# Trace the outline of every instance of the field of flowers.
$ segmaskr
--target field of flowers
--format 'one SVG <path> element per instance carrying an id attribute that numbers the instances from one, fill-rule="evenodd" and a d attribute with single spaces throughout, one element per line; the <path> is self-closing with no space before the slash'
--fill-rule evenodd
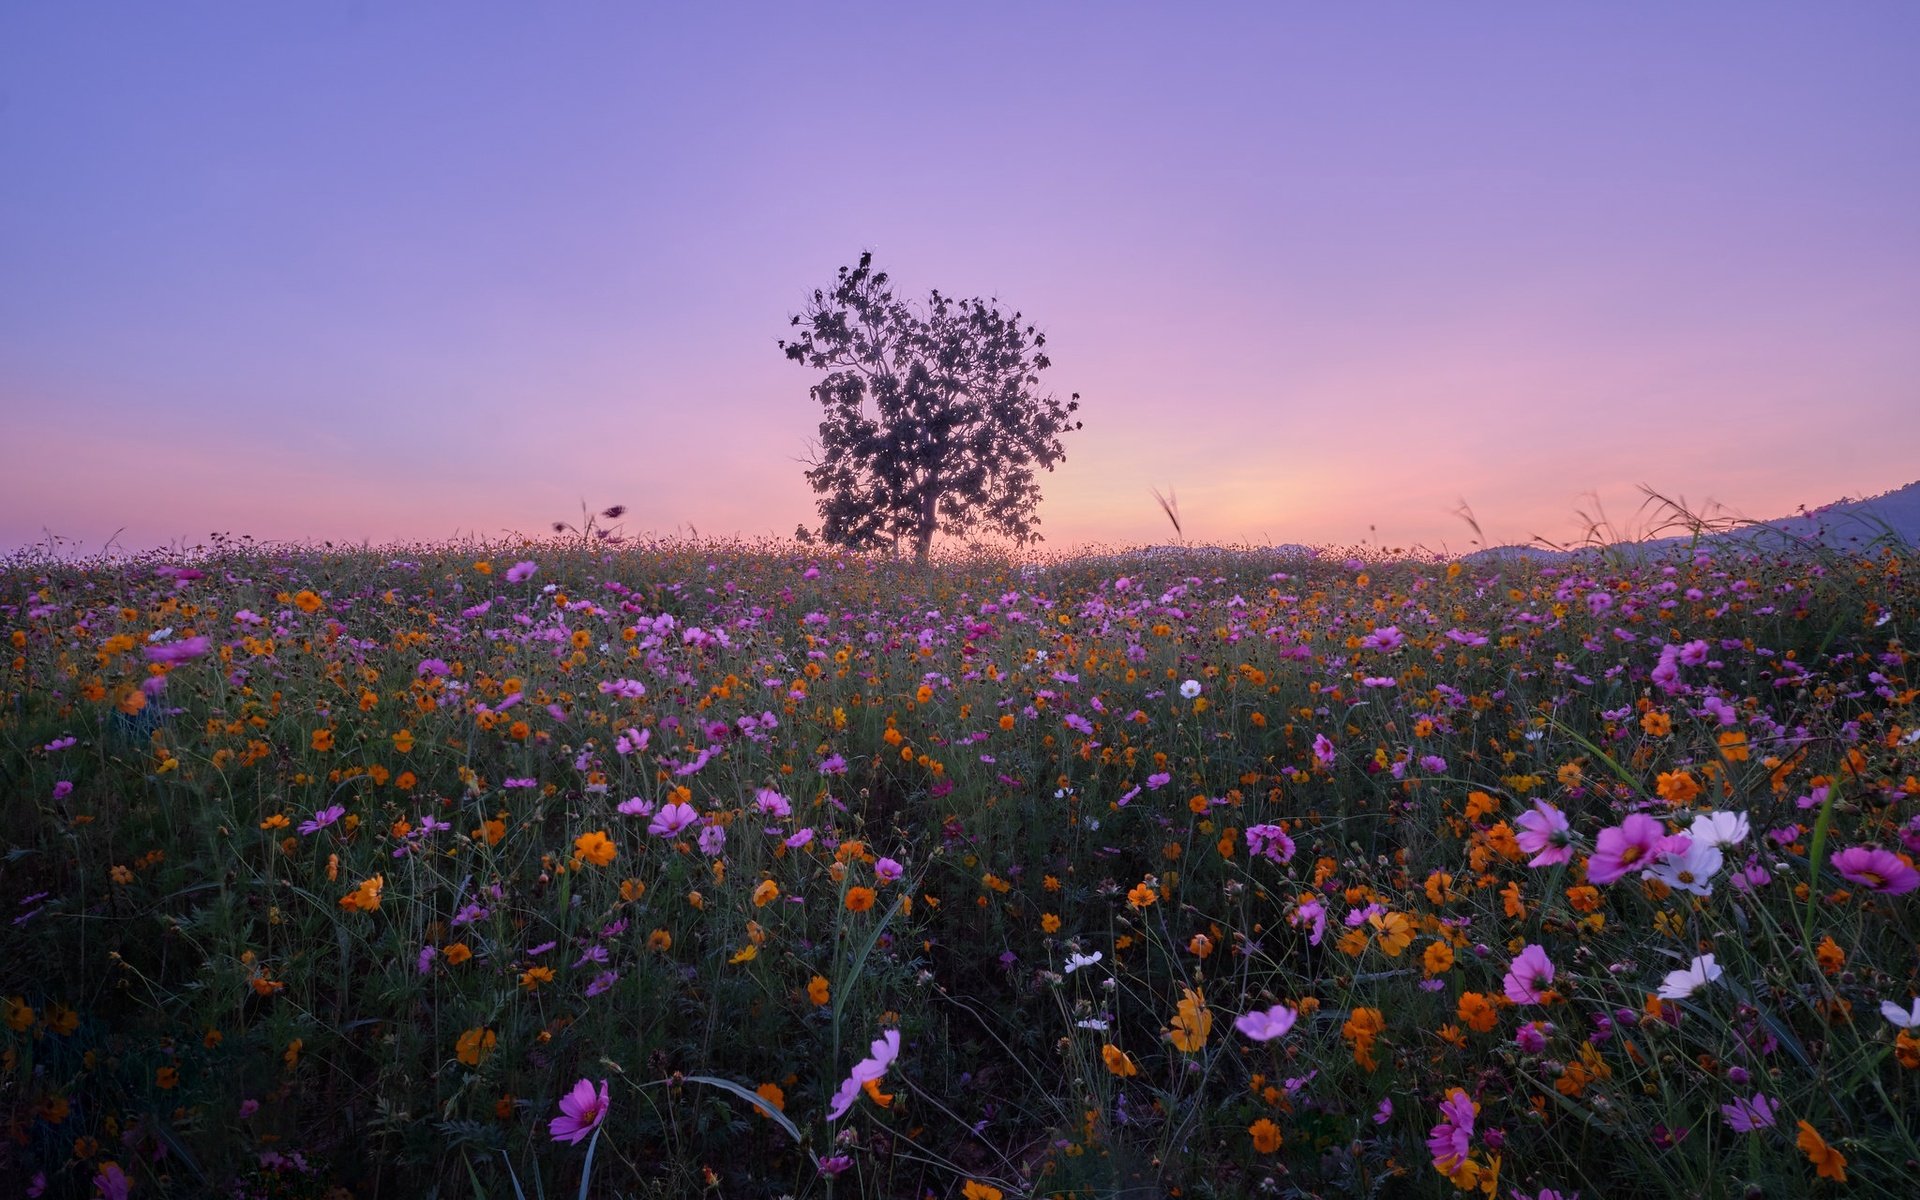
<path id="1" fill-rule="evenodd" d="M 1912 557 L 1693 553 L 1658 561 L 1455 563 L 1217 553 L 912 566 L 794 548 L 666 544 L 630 549 L 535 544 L 349 553 L 222 546 L 181 557 L 70 564 L 16 557 L 0 581 L 0 1188 L 45 1197 L 882 1196 L 1643 1197 L 1909 1195 L 1920 1175 L 1920 713 L 1909 659 L 1920 594 Z"/>

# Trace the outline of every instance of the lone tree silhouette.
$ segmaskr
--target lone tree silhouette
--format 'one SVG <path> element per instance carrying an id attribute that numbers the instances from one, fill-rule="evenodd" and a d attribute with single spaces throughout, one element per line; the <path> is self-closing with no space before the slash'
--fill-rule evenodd
<path id="1" fill-rule="evenodd" d="M 832 292 L 816 290 L 805 312 L 790 319 L 798 334 L 779 343 L 788 359 L 829 373 L 809 393 L 824 409 L 818 457 L 804 474 L 820 498 L 821 536 L 827 543 L 861 549 L 911 544 L 918 561 L 925 562 L 936 531 L 961 536 L 979 528 L 1023 545 L 1039 540 L 1035 467 L 1050 470 L 1065 457 L 1059 435 L 1080 428 L 1077 392 L 1066 405 L 1037 392 L 1038 373 L 1048 367 L 1044 335 L 1001 310 L 997 300 L 955 300 L 935 290 L 920 312 L 897 300 L 865 251 L 854 268 L 840 267 Z"/>

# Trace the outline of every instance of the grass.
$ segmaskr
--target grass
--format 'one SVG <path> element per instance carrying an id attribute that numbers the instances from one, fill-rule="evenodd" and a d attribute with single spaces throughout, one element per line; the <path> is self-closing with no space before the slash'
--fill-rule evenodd
<path id="1" fill-rule="evenodd" d="M 617 547 L 573 531 L 556 543 L 314 551 L 224 543 L 183 555 L 70 562 L 19 555 L 0 571 L 0 1114 L 0 1178 L 55 1196 L 460 1196 L 1678 1196 L 1907 1195 L 1919 1159 L 1920 1041 L 1881 1008 L 1910 1012 L 1920 939 L 1908 856 L 1920 845 L 1910 651 L 1917 596 L 1913 558 L 1884 544 L 1861 556 L 1697 542 L 1673 556 L 1484 563 L 1182 552 L 1024 563 L 975 557 L 924 568 L 791 546 L 678 542 Z M 1611 883 L 1587 876 L 1636 813 L 1667 838 Z M 578 1080 L 608 1084 L 605 1118 L 568 1143 L 550 1129 Z M 1713 812 L 1746 817 L 1711 869 L 1676 838 Z M 1565 816 L 1565 861 L 1529 866 L 1543 811 Z M 1721 974 L 1675 1000 L 1657 990 L 1708 954 Z M 1257 1041 L 1239 1019 L 1293 1014 L 1284 1034 Z M 1512 977 L 1543 954 L 1554 976 Z"/>

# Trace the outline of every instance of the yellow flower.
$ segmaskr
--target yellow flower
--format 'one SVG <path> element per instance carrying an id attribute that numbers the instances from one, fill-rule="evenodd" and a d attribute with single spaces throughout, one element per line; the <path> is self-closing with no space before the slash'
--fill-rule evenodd
<path id="1" fill-rule="evenodd" d="M 1105 1067 L 1112 1074 L 1119 1077 L 1130 1077 L 1138 1074 L 1138 1069 L 1132 1058 L 1115 1045 L 1105 1044 L 1101 1052 Z"/>
<path id="2" fill-rule="evenodd" d="M 574 844 L 579 856 L 597 867 L 607 867 L 614 859 L 618 849 L 604 831 L 592 831 L 578 837 Z"/>
<path id="3" fill-rule="evenodd" d="M 1168 1036 L 1178 1050 L 1190 1053 L 1199 1051 L 1209 1039 L 1212 1023 L 1211 1013 L 1205 1004 L 1203 994 L 1193 989 L 1183 989 L 1183 997 L 1178 1003 Z"/>
<path id="4" fill-rule="evenodd" d="M 497 1041 L 497 1036 L 492 1030 L 479 1027 L 467 1029 L 456 1041 L 456 1058 L 462 1063 L 469 1066 L 477 1066 L 494 1051 Z"/>
<path id="5" fill-rule="evenodd" d="M 750 944 L 732 955 L 729 960 L 730 964 L 736 965 L 752 961 L 758 956 L 759 950 L 758 946 Z"/>

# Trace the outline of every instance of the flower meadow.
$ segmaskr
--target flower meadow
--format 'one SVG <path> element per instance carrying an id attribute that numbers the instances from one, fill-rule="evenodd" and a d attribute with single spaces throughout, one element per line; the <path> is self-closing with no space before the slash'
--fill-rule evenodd
<path id="1" fill-rule="evenodd" d="M 1230 552 L 906 564 L 775 544 L 481 545 L 338 551 L 222 543 L 182 555 L 72 563 L 17 556 L 0 573 L 0 1174 L 11 1194 L 54 1197 L 957 1196 L 1596 1197 L 1910 1195 L 1920 1171 L 1920 712 L 1909 654 L 1920 594 L 1911 555 L 1683 550 L 1673 557 L 1459 562 Z"/>

